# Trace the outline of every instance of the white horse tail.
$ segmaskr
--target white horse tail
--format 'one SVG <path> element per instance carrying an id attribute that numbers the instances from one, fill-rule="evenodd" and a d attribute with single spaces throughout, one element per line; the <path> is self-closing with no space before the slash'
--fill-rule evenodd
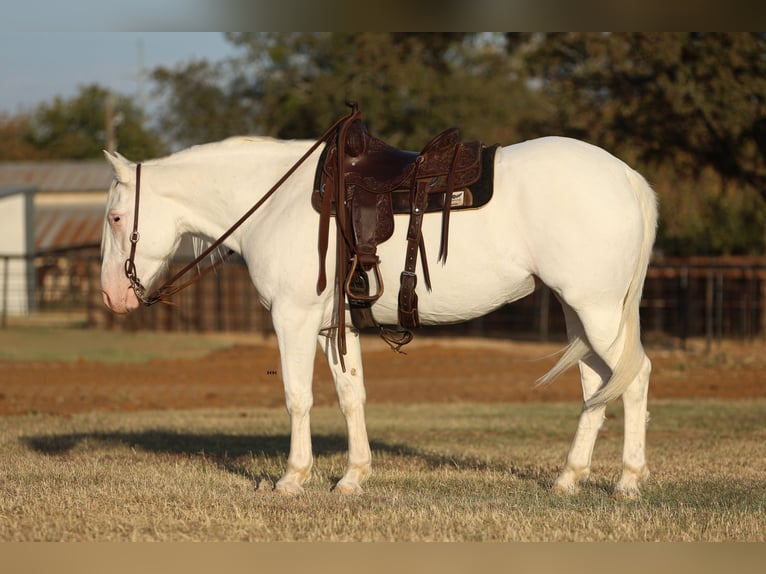
<path id="1" fill-rule="evenodd" d="M 643 219 L 643 237 L 640 254 L 624 301 L 620 329 L 617 341 L 624 332 L 624 346 L 617 363 L 609 380 L 591 397 L 585 402 L 585 409 L 606 403 L 621 396 L 629 385 L 638 375 L 642 367 L 645 355 L 641 341 L 639 308 L 644 284 L 655 238 L 658 218 L 656 195 L 644 178 L 632 169 L 626 167 L 626 175 L 639 203 Z"/>
<path id="2" fill-rule="evenodd" d="M 657 222 L 657 200 L 654 192 L 642 176 L 627 166 L 626 175 L 638 201 L 643 219 L 643 236 L 640 254 L 624 300 L 619 330 L 615 342 L 619 341 L 624 332 L 624 342 L 621 354 L 609 380 L 592 396 L 585 403 L 586 409 L 606 403 L 622 395 L 627 387 L 638 375 L 643 363 L 644 353 L 641 341 L 639 307 L 648 266 L 656 234 Z M 547 384 L 569 368 L 588 356 L 592 351 L 587 341 L 579 337 L 571 341 L 564 354 L 552 369 L 538 381 L 538 384 Z"/>

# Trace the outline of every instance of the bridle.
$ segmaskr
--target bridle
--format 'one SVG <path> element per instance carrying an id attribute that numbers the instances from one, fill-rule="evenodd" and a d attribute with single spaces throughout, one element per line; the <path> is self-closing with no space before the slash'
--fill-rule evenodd
<path id="1" fill-rule="evenodd" d="M 194 268 L 222 244 L 277 191 L 308 157 L 322 144 L 328 142 L 335 133 L 338 127 L 354 116 L 356 108 L 354 104 L 353 111 L 335 122 L 311 147 L 272 187 L 269 191 L 220 237 L 188 264 L 166 281 L 152 293 L 147 294 L 147 290 L 137 275 L 135 260 L 137 245 L 140 239 L 139 226 L 139 213 L 142 164 L 138 163 L 136 167 L 136 178 L 133 226 L 129 239 L 131 244 L 129 256 L 124 263 L 125 274 L 137 298 L 146 306 L 151 306 L 159 302 L 168 303 L 171 296 L 192 284 L 225 262 L 235 251 L 230 250 L 214 264 L 208 266 L 200 273 L 185 282 L 177 284 L 175 283 Z"/>
<path id="2" fill-rule="evenodd" d="M 135 198 L 133 228 L 129 238 L 131 244 L 130 253 L 124 264 L 125 273 L 136 296 L 147 307 L 159 302 L 170 303 L 169 297 L 195 282 L 224 263 L 235 251 L 229 250 L 215 263 L 206 267 L 200 274 L 185 282 L 177 285 L 174 283 L 198 264 L 225 240 L 244 220 L 237 223 L 236 227 L 230 229 L 225 236 L 215 243 L 172 277 L 165 282 L 151 294 L 147 294 L 147 290 L 137 275 L 135 263 L 135 254 L 140 235 L 138 228 L 142 164 L 138 163 L 136 167 L 136 175 Z"/>

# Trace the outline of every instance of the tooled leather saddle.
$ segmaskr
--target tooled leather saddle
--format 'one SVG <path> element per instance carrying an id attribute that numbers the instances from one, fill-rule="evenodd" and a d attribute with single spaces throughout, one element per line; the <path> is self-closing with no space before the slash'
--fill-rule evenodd
<path id="1" fill-rule="evenodd" d="M 372 316 L 371 306 L 384 292 L 376 247 L 394 234 L 394 214 L 409 214 L 404 268 L 400 277 L 397 330 L 381 329 L 381 335 L 397 350 L 412 339 L 411 330 L 420 326 L 417 303 L 415 270 L 419 253 L 427 290 L 432 290 L 421 229 L 424 213 L 441 211 L 442 221 L 439 261 L 447 261 L 450 211 L 483 206 L 491 199 L 495 146 L 487 147 L 478 141 L 460 143 L 458 128 L 452 127 L 437 135 L 419 153 L 397 149 L 370 134 L 361 121 L 361 114 L 355 102 L 347 102 L 352 110 L 326 145 L 318 163 L 311 203 L 320 214 L 319 248 L 320 266 L 317 293 L 323 292 L 327 284 L 325 268 L 330 220 L 334 215 L 337 228 L 336 285 L 346 297 L 339 296 L 337 324 L 340 352 L 345 355 L 345 298 L 347 299 L 355 328 L 380 327 Z M 374 272 L 376 285 L 371 294 L 368 272 Z"/>

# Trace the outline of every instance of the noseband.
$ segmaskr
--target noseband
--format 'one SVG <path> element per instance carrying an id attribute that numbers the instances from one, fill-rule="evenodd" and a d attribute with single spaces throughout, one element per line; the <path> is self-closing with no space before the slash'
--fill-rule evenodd
<path id="1" fill-rule="evenodd" d="M 288 171 L 277 182 L 262 198 L 218 239 L 199 255 L 164 283 L 151 294 L 147 294 L 147 290 L 138 277 L 135 262 L 135 255 L 140 235 L 138 230 L 139 218 L 141 175 L 142 164 L 138 163 L 136 167 L 136 177 L 133 228 L 129 238 L 131 244 L 129 257 L 124 264 L 125 274 L 137 298 L 146 306 L 151 306 L 159 302 L 170 303 L 169 297 L 192 284 L 225 262 L 235 252 L 230 250 L 214 264 L 208 266 L 200 273 L 189 280 L 178 285 L 173 284 L 194 268 L 216 249 L 222 245 L 232 234 L 238 228 L 273 195 L 276 191 L 320 145 L 327 142 L 333 135 L 338 127 L 353 115 L 349 114 L 335 122 Z"/>

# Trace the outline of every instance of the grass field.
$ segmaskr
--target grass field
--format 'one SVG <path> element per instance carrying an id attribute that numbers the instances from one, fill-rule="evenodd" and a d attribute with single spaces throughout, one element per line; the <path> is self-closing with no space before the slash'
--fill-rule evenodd
<path id="1" fill-rule="evenodd" d="M 112 331 L 99 332 L 83 329 L 64 329 L 41 327 L 24 327 L 0 330 L 0 360 L 25 361 L 29 360 L 44 361 L 58 360 L 63 361 L 85 360 L 107 363 L 128 363 L 145 362 L 155 358 L 178 359 L 192 359 L 201 357 L 212 351 L 231 345 L 231 341 L 224 338 L 204 335 L 177 333 L 156 333 L 146 332 L 136 333 Z"/>
<path id="2" fill-rule="evenodd" d="M 0 418 L 0 540 L 7 541 L 197 541 L 766 541 L 766 400 L 714 401 L 669 400 L 652 403 L 648 453 L 652 476 L 640 501 L 628 502 L 611 499 L 611 488 L 619 474 L 622 436 L 620 408 L 613 408 L 596 447 L 592 477 L 577 496 L 565 498 L 548 491 L 562 463 L 576 423 L 578 404 L 518 404 L 370 405 L 368 415 L 375 469 L 362 497 L 342 497 L 330 490 L 344 468 L 346 446 L 343 422 L 336 408 L 316 408 L 312 422 L 316 458 L 313 477 L 302 496 L 287 499 L 256 487 L 276 481 L 285 466 L 288 447 L 288 419 L 283 409 L 234 409 L 120 413 L 88 413 L 65 416 L 33 415 Z"/>
<path id="3" fill-rule="evenodd" d="M 119 365 L 146 364 L 146 375 L 160 367 L 153 359 L 172 361 L 146 392 L 162 392 L 163 410 L 117 408 L 122 402 L 58 412 L 56 401 L 0 418 L 0 541 L 755 541 L 766 540 L 766 398 L 667 398 L 650 400 L 651 421 L 647 441 L 651 478 L 640 501 L 617 501 L 610 494 L 619 475 L 622 444 L 621 406 L 613 405 L 595 448 L 592 478 L 574 498 L 557 496 L 548 490 L 561 467 L 576 425 L 579 403 L 568 400 L 520 403 L 458 400 L 409 404 L 411 392 L 429 385 L 444 393 L 460 390 L 451 380 L 488 387 L 498 379 L 534 377 L 545 370 L 527 358 L 531 348 L 484 347 L 481 362 L 483 370 L 470 379 L 460 359 L 478 365 L 477 357 L 457 347 L 433 351 L 426 342 L 410 356 L 429 357 L 427 373 L 402 372 L 413 379 L 400 382 L 398 371 L 384 372 L 392 356 L 371 354 L 368 417 L 374 472 L 361 497 L 342 497 L 331 490 L 345 467 L 346 443 L 343 419 L 335 406 L 317 406 L 311 414 L 316 466 L 303 496 L 285 499 L 262 487 L 275 483 L 284 469 L 289 446 L 288 417 L 281 403 L 278 377 L 263 375 L 275 364 L 273 342 L 231 353 L 239 344 L 253 345 L 253 339 L 172 334 L 103 332 L 25 327 L 0 332 L 0 399 L 8 403 L 21 392 L 32 406 L 44 390 L 60 400 L 65 376 L 74 406 L 92 404 L 80 399 L 101 385 L 138 394 L 143 378 L 106 386 L 125 371 Z M 737 354 L 730 347 L 712 356 L 658 353 L 653 384 L 658 389 L 686 388 L 714 393 L 736 382 L 749 394 L 764 380 L 762 346 L 749 346 Z M 208 408 L 211 392 L 224 395 L 223 376 L 245 386 L 252 373 L 264 379 L 252 386 L 270 394 L 227 403 L 259 406 Z M 200 407 L 176 408 L 170 394 L 198 393 Z M 447 374 L 436 386 L 429 370 L 441 367 Z M 53 379 L 51 388 L 31 384 L 34 379 Z M 81 380 L 86 371 L 95 381 Z"/>

